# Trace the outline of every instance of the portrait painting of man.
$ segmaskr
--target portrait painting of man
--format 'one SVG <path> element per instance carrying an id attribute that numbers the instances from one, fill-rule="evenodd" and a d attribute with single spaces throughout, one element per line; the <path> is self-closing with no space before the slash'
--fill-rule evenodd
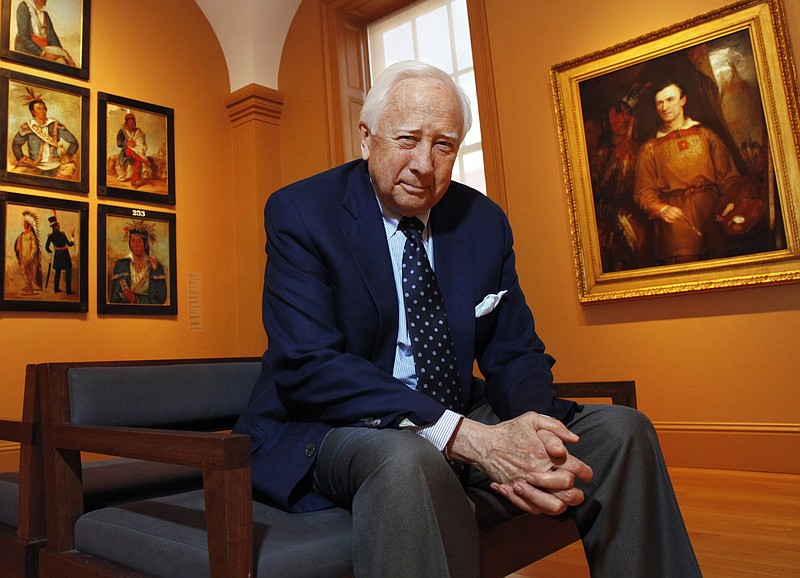
<path id="1" fill-rule="evenodd" d="M 3 300 L 8 301 L 78 303 L 81 295 L 81 259 L 83 248 L 81 243 L 82 227 L 82 217 L 80 212 L 54 207 L 47 207 L 7 201 L 5 208 Z"/>
<path id="2" fill-rule="evenodd" d="M 580 94 L 600 258 L 603 273 L 609 273 L 762 253 L 785 248 L 786 241 L 774 175 L 769 161 L 769 143 L 751 39 L 747 29 L 609 73 L 580 83 Z"/>
<path id="3" fill-rule="evenodd" d="M 106 305 L 129 306 L 170 306 L 172 290 L 170 276 L 172 268 L 171 245 L 174 235 L 170 221 L 156 218 L 142 218 L 137 215 L 130 215 L 133 211 L 127 210 L 127 214 L 112 214 L 100 215 L 105 224 L 105 290 L 104 301 Z"/>
<path id="4" fill-rule="evenodd" d="M 4 167 L 8 180 L 57 188 L 82 188 L 88 172 L 84 164 L 87 157 L 83 140 L 86 133 L 84 122 L 88 97 L 48 86 L 55 83 L 44 81 L 40 84 L 27 80 L 26 74 L 8 78 L 8 85 Z"/>
<path id="5" fill-rule="evenodd" d="M 3 0 L 3 16 L 2 29 L 4 58 L 31 66 L 82 78 L 88 78 L 88 28 L 89 0 Z"/>
<path id="6" fill-rule="evenodd" d="M 98 195 L 170 205 L 175 205 L 175 162 L 174 109 L 125 97 L 99 92 L 97 96 L 98 109 L 97 114 L 97 189 Z"/>
<path id="7" fill-rule="evenodd" d="M 168 133 L 167 118 L 160 114 L 129 107 L 108 103 L 106 110 L 106 186 L 166 195 L 169 189 L 169 180 Z"/>
<path id="8" fill-rule="evenodd" d="M 551 67 L 551 86 L 557 111 L 579 301 L 586 303 L 800 281 L 797 202 L 800 168 L 796 147 L 800 137 L 798 90 L 780 0 L 747 0 L 718 9 Z"/>

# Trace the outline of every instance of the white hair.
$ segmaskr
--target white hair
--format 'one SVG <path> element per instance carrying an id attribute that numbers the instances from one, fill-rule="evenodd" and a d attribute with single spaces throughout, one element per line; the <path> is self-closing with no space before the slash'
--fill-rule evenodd
<path id="1" fill-rule="evenodd" d="M 463 119 L 460 139 L 463 140 L 472 125 L 472 116 L 469 98 L 447 73 L 436 67 L 421 62 L 408 60 L 396 63 L 386 68 L 376 79 L 365 100 L 360 115 L 360 122 L 364 123 L 370 131 L 374 132 L 383 113 L 390 93 L 401 81 L 412 78 L 430 79 L 439 81 L 452 90 L 456 96 L 460 106 Z"/>

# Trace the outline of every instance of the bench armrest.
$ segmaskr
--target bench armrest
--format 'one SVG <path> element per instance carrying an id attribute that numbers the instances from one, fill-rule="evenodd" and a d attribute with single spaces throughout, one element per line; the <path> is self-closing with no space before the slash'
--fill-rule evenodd
<path id="1" fill-rule="evenodd" d="M 44 427 L 45 446 L 53 450 L 46 464 L 47 483 L 49 488 L 47 514 L 48 546 L 60 553 L 74 549 L 74 525 L 83 512 L 83 494 L 80 452 L 84 451 L 202 468 L 212 576 L 247 576 L 252 566 L 252 489 L 249 435 L 126 427 L 54 425 Z"/>
<path id="2" fill-rule="evenodd" d="M 201 432 L 176 430 L 106 426 L 51 425 L 46 428 L 46 443 L 55 449 L 81 451 L 203 468 L 232 469 L 250 464 L 249 436 L 241 434 Z"/>
<path id="3" fill-rule="evenodd" d="M 32 445 L 36 440 L 36 424 L 3 419 L 0 419 L 0 439 L 4 440 L 28 445 Z"/>

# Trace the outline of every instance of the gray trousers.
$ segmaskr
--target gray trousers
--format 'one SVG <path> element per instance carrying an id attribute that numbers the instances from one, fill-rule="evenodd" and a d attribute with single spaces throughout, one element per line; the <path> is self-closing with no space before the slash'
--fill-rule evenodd
<path id="1" fill-rule="evenodd" d="M 353 512 L 353 559 L 355 576 L 479 577 L 479 540 L 474 508 L 463 488 L 462 483 L 486 488 L 488 480 L 474 468 L 458 478 L 439 451 L 420 436 L 407 431 L 360 428 L 338 428 L 328 433 L 318 453 L 314 482 L 321 493 Z M 576 520 L 593 577 L 622 578 L 695 577 L 701 574 L 674 494 L 652 423 L 642 413 L 623 406 L 586 405 L 566 426 L 581 437 L 580 443 L 568 445 L 569 451 L 592 467 L 595 477 L 590 484 L 578 483 L 585 494 L 585 502 L 561 515 Z M 470 418 L 490 424 L 499 420 L 485 404 L 469 414 Z M 514 508 L 498 495 L 498 509 Z"/>

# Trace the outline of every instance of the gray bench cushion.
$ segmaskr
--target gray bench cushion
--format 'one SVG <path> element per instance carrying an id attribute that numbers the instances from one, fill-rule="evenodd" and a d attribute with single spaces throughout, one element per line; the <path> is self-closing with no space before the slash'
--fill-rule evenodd
<path id="1" fill-rule="evenodd" d="M 75 532 L 77 551 L 97 556 L 155 577 L 164 578 L 209 576 L 208 555 L 203 492 L 197 491 L 96 510 L 84 515 L 77 522 Z M 337 508 L 305 514 L 291 514 L 253 501 L 255 578 L 292 577 L 314 578 L 339 577 L 351 572 L 351 516 L 348 511 Z"/>
<path id="2" fill-rule="evenodd" d="M 206 422 L 213 420 L 233 422 L 246 407 L 251 392 L 262 367 L 259 362 L 226 362 L 143 366 L 93 367 L 72 368 L 68 370 L 71 422 L 80 425 L 104 425 L 142 427 L 167 427 L 174 428 L 200 420 Z"/>
<path id="3" fill-rule="evenodd" d="M 19 500 L 19 476 L 18 472 L 4 472 L 0 474 L 0 524 L 13 528 L 17 528 L 18 522 Z"/>
<path id="4" fill-rule="evenodd" d="M 124 458 L 88 462 L 83 464 L 84 508 L 88 511 L 128 501 L 134 501 L 162 495 L 189 491 L 202 487 L 202 475 L 199 469 L 176 465 Z M 19 497 L 19 472 L 6 472 L 0 474 L 0 524 L 14 528 L 18 527 Z"/>
<path id="5" fill-rule="evenodd" d="M 205 508 L 202 490 L 105 508 L 87 513 L 78 520 L 75 530 L 76 550 L 102 558 L 144 574 L 160 578 L 209 577 L 207 538 L 205 531 Z M 259 502 L 253 501 L 255 578 L 327 578 L 337 578 L 352 572 L 351 553 L 351 516 L 349 511 L 337 508 L 302 514 L 290 514 Z M 489 492 L 470 488 L 468 492 L 476 508 L 476 515 L 481 525 L 491 525 L 518 515 L 519 511 L 510 506 L 504 506 Z M 555 522 L 542 515 L 543 530 Z"/>

